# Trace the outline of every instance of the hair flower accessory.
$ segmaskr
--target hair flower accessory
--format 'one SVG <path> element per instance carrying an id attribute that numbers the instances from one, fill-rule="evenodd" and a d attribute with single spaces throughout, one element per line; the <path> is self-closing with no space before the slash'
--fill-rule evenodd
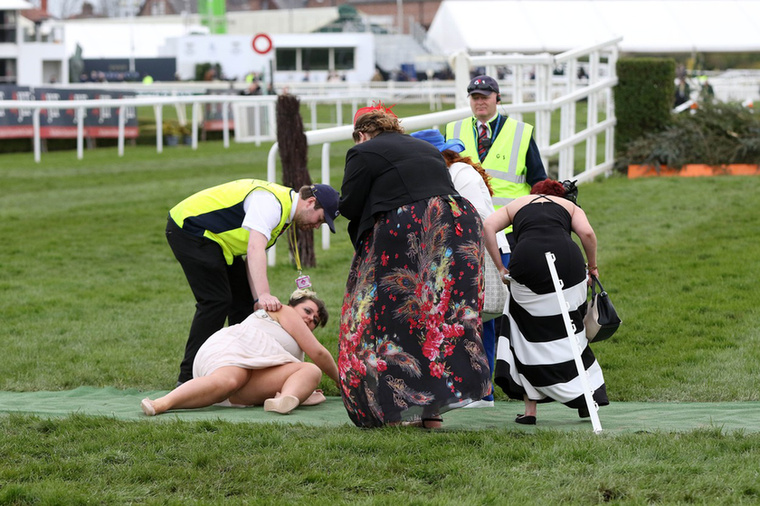
<path id="1" fill-rule="evenodd" d="M 306 297 L 316 297 L 317 293 L 310 289 L 299 288 L 292 292 L 292 293 L 288 299 L 296 301 Z"/>
<path id="2" fill-rule="evenodd" d="M 393 113 L 392 109 L 396 104 L 387 107 L 380 101 L 376 101 L 374 105 L 361 108 L 357 111 L 354 117 L 353 121 L 354 125 L 358 119 L 363 115 L 370 112 L 377 110 L 381 110 L 393 116 L 394 117 L 398 117 Z"/>

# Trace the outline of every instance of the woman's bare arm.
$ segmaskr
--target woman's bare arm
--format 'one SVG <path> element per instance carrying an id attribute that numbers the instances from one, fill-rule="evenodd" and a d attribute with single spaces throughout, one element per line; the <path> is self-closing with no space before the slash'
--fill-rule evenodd
<path id="1" fill-rule="evenodd" d="M 337 365 L 332 355 L 318 340 L 304 322 L 300 315 L 291 306 L 283 306 L 280 310 L 271 313 L 279 322 L 282 327 L 293 337 L 304 352 L 318 367 L 334 381 L 339 385 L 339 378 Z"/>

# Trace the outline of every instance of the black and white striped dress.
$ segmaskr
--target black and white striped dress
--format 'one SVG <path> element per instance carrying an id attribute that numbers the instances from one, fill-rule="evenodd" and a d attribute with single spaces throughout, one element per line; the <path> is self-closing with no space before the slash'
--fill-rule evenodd
<path id="1" fill-rule="evenodd" d="M 518 211 L 514 219 L 515 246 L 510 259 L 509 268 L 511 277 L 508 319 L 509 336 L 503 335 L 498 339 L 494 382 L 511 398 L 522 400 L 526 392 L 530 399 L 540 402 L 559 401 L 572 408 L 585 408 L 582 386 L 545 255 L 549 251 L 556 255 L 555 266 L 563 283 L 563 294 L 569 306 L 569 312 L 582 348 L 582 358 L 596 402 L 599 406 L 609 404 L 602 371 L 585 337 L 581 307 L 585 304 L 587 292 L 585 262 L 580 249 L 571 238 L 571 217 L 564 207 L 538 195 L 535 200 Z"/>

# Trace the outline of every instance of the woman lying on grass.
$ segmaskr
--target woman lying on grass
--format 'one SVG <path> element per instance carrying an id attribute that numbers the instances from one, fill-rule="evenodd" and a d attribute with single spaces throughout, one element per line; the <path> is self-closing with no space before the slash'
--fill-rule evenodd
<path id="1" fill-rule="evenodd" d="M 338 384 L 338 370 L 332 355 L 311 332 L 318 326 L 327 324 L 328 315 L 324 302 L 317 298 L 315 293 L 307 290 L 297 290 L 291 295 L 288 305 L 277 311 L 258 310 L 241 323 L 224 328 L 212 335 L 200 348 L 193 363 L 193 379 L 184 383 L 166 395 L 155 400 L 143 399 L 141 406 L 146 415 L 153 416 L 172 409 L 200 408 L 216 404 L 239 407 L 264 404 L 264 410 L 287 414 L 300 405 L 311 405 L 323 402 L 325 398 L 321 391 L 316 390 L 324 372 Z M 304 352 L 314 363 L 304 362 Z"/>

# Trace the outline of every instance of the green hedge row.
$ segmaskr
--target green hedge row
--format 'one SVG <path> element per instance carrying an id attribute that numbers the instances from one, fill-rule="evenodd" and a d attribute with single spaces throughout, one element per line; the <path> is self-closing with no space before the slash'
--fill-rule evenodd
<path id="1" fill-rule="evenodd" d="M 672 112 L 675 90 L 675 60 L 658 58 L 621 58 L 617 63 L 617 73 L 619 82 L 615 90 L 615 108 L 617 120 L 615 144 L 617 154 L 624 151 L 631 142 L 647 134 L 664 130 L 672 121 Z"/>

